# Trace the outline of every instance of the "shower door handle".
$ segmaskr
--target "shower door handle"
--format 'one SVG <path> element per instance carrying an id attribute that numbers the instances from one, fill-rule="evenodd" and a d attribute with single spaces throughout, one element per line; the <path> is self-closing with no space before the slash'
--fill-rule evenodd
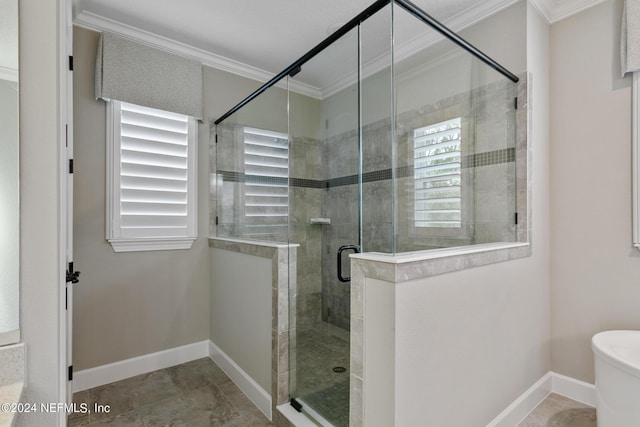
<path id="1" fill-rule="evenodd" d="M 337 274 L 339 282 L 349 282 L 351 279 L 351 277 L 342 277 L 342 253 L 347 250 L 353 250 L 355 254 L 360 252 L 360 247 L 357 245 L 344 245 L 339 248 L 337 254 Z"/>

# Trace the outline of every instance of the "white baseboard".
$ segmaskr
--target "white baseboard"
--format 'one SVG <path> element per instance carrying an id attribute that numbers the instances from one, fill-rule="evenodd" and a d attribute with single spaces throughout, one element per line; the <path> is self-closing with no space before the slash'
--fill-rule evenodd
<path id="1" fill-rule="evenodd" d="M 552 392 L 552 373 L 550 372 L 545 375 L 513 402 L 504 410 L 491 422 L 486 427 L 511 427 L 515 426 L 524 418 L 543 400 Z"/>
<path id="2" fill-rule="evenodd" d="M 494 420 L 487 424 L 487 427 L 512 427 L 517 425 L 547 397 L 551 393 L 559 394 L 569 398 L 591 406 L 595 406 L 596 399 L 595 386 L 591 384 L 552 372 L 548 372 L 497 416 Z"/>
<path id="3" fill-rule="evenodd" d="M 203 341 L 186 345 L 120 361 L 76 372 L 74 372 L 73 383 L 73 391 L 76 392 L 85 390 L 153 371 L 166 368 L 198 359 L 209 356 L 209 340 Z"/>
<path id="4" fill-rule="evenodd" d="M 596 407 L 596 396 L 595 385 L 588 383 L 566 376 L 552 372 L 551 371 L 553 384 L 552 389 L 553 392 L 564 396 L 593 407 Z"/>
<path id="5" fill-rule="evenodd" d="M 259 385 L 239 366 L 217 346 L 213 342 L 209 341 L 209 356 L 243 392 L 264 414 L 270 420 L 272 420 L 271 399 L 271 395 L 268 393 Z"/>
<path id="6" fill-rule="evenodd" d="M 241 368 L 218 347 L 208 339 L 200 342 L 116 362 L 80 371 L 74 372 L 73 391 L 77 392 L 100 386 L 157 370 L 166 368 L 206 357 L 210 357 L 231 379 L 258 408 L 271 420 L 271 396 L 263 389 Z"/>

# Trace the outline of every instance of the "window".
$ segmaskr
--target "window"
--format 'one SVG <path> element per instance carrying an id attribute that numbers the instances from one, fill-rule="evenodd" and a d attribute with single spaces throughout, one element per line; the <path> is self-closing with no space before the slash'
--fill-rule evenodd
<path id="1" fill-rule="evenodd" d="M 189 249 L 196 238 L 196 123 L 192 117 L 116 101 L 108 101 L 107 170 L 107 238 L 116 252 L 152 250 Z"/>
<path id="2" fill-rule="evenodd" d="M 244 199 L 246 226 L 245 236 L 254 238 L 286 234 L 288 225 L 288 210 L 289 206 L 288 193 L 288 167 L 289 157 L 288 138 L 287 134 L 254 128 L 244 127 L 244 136 L 245 197 Z"/>
<path id="3" fill-rule="evenodd" d="M 461 228 L 461 118 L 455 118 L 446 121 L 416 129 L 413 136 L 414 144 L 415 212 L 415 227 L 454 228 Z"/>

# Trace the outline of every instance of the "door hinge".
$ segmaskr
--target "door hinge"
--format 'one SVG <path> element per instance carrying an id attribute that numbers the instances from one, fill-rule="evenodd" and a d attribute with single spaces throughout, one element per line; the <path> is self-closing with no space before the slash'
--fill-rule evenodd
<path id="1" fill-rule="evenodd" d="M 217 145 L 218 141 L 218 136 L 216 133 L 215 138 L 215 142 Z"/>
<path id="2" fill-rule="evenodd" d="M 218 225 L 219 223 L 219 218 L 217 215 L 215 218 L 215 225 Z"/>
<path id="3" fill-rule="evenodd" d="M 514 107 L 517 111 L 518 107 L 518 99 L 516 96 L 514 99 Z"/>
<path id="4" fill-rule="evenodd" d="M 79 282 L 79 275 L 82 273 L 78 271 L 74 271 L 74 266 L 73 262 L 69 262 L 68 265 L 68 269 L 66 272 L 66 282 L 77 283 Z"/>
<path id="5" fill-rule="evenodd" d="M 68 67 L 70 71 L 73 71 L 74 68 L 73 63 L 73 56 L 69 55 L 71 56 L 68 56 Z"/>
<path id="6" fill-rule="evenodd" d="M 74 173 L 74 163 L 73 159 L 69 159 L 69 173 L 72 174 Z"/>
<path id="7" fill-rule="evenodd" d="M 73 379 L 73 365 L 69 365 L 71 366 L 68 366 L 68 381 L 72 381 Z"/>
<path id="8" fill-rule="evenodd" d="M 290 401 L 291 406 L 298 412 L 302 412 L 302 404 L 298 402 L 295 398 L 292 398 Z"/>
<path id="9" fill-rule="evenodd" d="M 516 211 L 514 216 L 515 216 L 514 220 L 515 218 L 515 223 L 517 226 L 518 222 L 518 214 Z"/>

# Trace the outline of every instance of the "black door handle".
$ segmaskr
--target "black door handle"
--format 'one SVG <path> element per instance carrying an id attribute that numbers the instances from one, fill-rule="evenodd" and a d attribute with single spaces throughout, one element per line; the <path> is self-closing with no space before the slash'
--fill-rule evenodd
<path id="1" fill-rule="evenodd" d="M 353 250 L 355 254 L 360 252 L 360 247 L 357 245 L 344 245 L 339 248 L 337 254 L 337 274 L 339 282 L 348 282 L 352 279 L 349 277 L 342 277 L 342 253 L 347 250 Z"/>

